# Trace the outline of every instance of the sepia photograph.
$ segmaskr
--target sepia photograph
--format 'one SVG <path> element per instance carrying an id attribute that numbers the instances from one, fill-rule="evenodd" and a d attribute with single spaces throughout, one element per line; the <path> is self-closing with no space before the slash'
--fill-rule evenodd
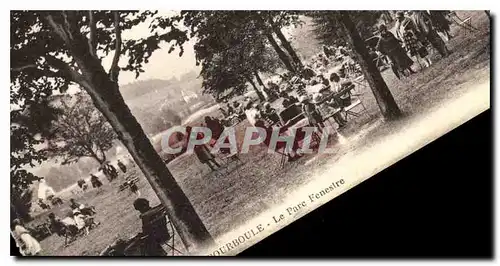
<path id="1" fill-rule="evenodd" d="M 340 195 L 490 108 L 491 13 L 480 10 L 10 10 L 10 230 L 21 256 L 234 256 Z"/>

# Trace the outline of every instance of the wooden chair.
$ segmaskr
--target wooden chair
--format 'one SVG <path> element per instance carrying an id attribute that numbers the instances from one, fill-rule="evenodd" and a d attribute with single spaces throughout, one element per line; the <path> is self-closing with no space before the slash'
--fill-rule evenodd
<path id="1" fill-rule="evenodd" d="M 175 230 L 171 221 L 168 216 L 166 209 L 163 205 L 159 205 L 154 207 L 147 213 L 153 217 L 149 220 L 155 227 L 160 228 L 164 228 L 167 234 L 169 234 L 165 236 L 165 242 L 161 245 L 169 248 L 172 256 L 174 256 L 176 252 L 180 255 L 184 254 L 175 247 Z M 144 248 L 144 242 L 147 238 L 147 236 L 141 236 L 136 239 L 137 243 L 131 243 L 125 250 L 125 255 L 127 255 L 127 250 L 129 250 L 135 245 L 140 244 Z M 145 255 L 145 251 L 146 250 L 142 249 L 142 255 Z M 166 251 L 167 255 L 170 252 Z"/>

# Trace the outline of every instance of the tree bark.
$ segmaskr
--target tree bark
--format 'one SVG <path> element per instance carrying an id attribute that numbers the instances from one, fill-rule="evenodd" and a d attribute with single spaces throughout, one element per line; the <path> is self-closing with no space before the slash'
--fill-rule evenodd
<path id="1" fill-rule="evenodd" d="M 256 16 L 255 17 L 256 21 L 273 48 L 276 52 L 278 56 L 285 66 L 290 72 L 295 73 L 296 71 L 288 55 L 283 51 L 274 38 L 268 24 L 263 19 L 262 15 L 257 12 Z"/>
<path id="2" fill-rule="evenodd" d="M 256 79 L 260 86 L 262 86 L 264 90 L 267 90 L 267 88 L 263 82 L 260 76 L 258 71 L 255 71 L 255 75 Z"/>
<path id="3" fill-rule="evenodd" d="M 355 26 L 347 11 L 337 12 L 337 18 L 343 29 L 347 38 L 346 39 L 352 48 L 354 53 L 355 53 L 364 75 L 373 93 L 384 118 L 390 120 L 398 118 L 401 116 L 401 112 L 390 91 L 387 86 L 374 62 L 370 58 L 365 43 L 361 38 L 355 27 Z"/>
<path id="4" fill-rule="evenodd" d="M 279 46 L 275 39 L 274 38 L 271 33 L 267 33 L 266 31 L 265 35 L 276 52 L 277 52 L 278 56 L 285 66 L 290 72 L 295 72 L 295 69 L 292 64 L 289 57 L 287 55 Z"/>
<path id="5" fill-rule="evenodd" d="M 291 45 L 290 43 L 283 34 L 280 28 L 273 24 L 272 27 L 273 30 L 276 35 L 285 49 L 288 53 L 296 65 L 300 67 L 302 69 L 304 65 L 295 51 L 295 50 Z"/>
<path id="6" fill-rule="evenodd" d="M 68 33 L 61 31 L 66 26 L 56 23 L 50 16 L 46 18 L 52 26 L 55 32 L 66 44 L 72 56 L 76 61 L 81 72 L 80 76 L 76 73 L 72 73 L 76 82 L 82 86 L 91 97 L 96 107 L 105 116 L 136 163 L 140 168 L 166 209 L 169 217 L 181 239 L 188 250 L 203 248 L 214 243 L 213 239 L 197 214 L 194 208 L 163 161 L 155 150 L 138 122 L 129 109 L 119 91 L 118 82 L 110 80 L 109 76 L 104 69 L 99 59 L 92 57 L 85 36 L 81 35 L 78 29 L 73 29 L 70 33 L 72 38 L 67 37 Z"/>
<path id="7" fill-rule="evenodd" d="M 250 83 L 253 87 L 258 96 L 261 101 L 265 101 L 265 98 L 261 91 L 260 91 L 250 76 L 246 75 L 245 76 L 245 77 Z"/>

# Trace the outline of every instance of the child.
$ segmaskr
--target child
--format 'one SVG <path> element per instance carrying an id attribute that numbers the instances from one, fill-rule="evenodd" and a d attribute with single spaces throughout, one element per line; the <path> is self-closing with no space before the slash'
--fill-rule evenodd
<path id="1" fill-rule="evenodd" d="M 31 256 L 35 256 L 39 255 L 42 250 L 42 249 L 39 243 L 35 238 L 31 236 L 30 232 L 22 225 L 19 219 L 15 219 L 12 223 L 12 227 L 15 238 L 20 239 L 22 243 L 22 252 L 26 255 Z"/>

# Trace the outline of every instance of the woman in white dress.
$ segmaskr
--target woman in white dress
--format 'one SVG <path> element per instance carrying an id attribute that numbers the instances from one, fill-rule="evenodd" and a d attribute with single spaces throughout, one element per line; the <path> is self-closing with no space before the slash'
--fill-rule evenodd
<path id="1" fill-rule="evenodd" d="M 22 248 L 22 252 L 24 255 L 33 256 L 39 255 L 42 249 L 38 241 L 30 235 L 29 231 L 23 226 L 21 224 L 20 220 L 15 218 L 12 224 L 13 228 L 13 232 L 16 238 L 20 240 L 24 246 Z"/>

